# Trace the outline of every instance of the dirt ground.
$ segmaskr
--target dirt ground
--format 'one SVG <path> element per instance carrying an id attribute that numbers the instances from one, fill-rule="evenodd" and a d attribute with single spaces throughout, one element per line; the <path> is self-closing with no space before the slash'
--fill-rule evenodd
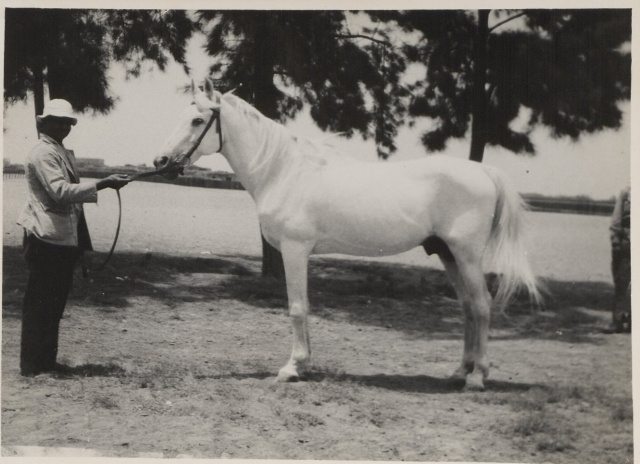
<path id="1" fill-rule="evenodd" d="M 5 246 L 3 260 L 2 392 L 2 456 L 28 455 L 28 447 L 63 448 L 78 457 L 88 450 L 99 456 L 417 461 L 455 461 L 593 463 L 633 463 L 631 359 L 631 340 L 629 334 L 605 335 L 600 331 L 608 322 L 612 288 L 606 283 L 548 281 L 551 294 L 545 311 L 533 314 L 525 299 L 516 301 L 508 311 L 509 319 L 494 313 L 488 353 L 493 365 L 486 392 L 465 393 L 447 379 L 459 364 L 462 351 L 462 318 L 443 272 L 403 265 L 326 259 L 313 260 L 310 271 L 312 368 L 304 382 L 277 385 L 272 381 L 288 357 L 291 343 L 284 284 L 260 278 L 260 260 L 252 256 L 181 257 L 147 253 L 118 253 L 104 272 L 77 279 L 61 328 L 59 358 L 69 372 L 24 378 L 18 374 L 21 303 L 26 272 L 18 247 Z"/>

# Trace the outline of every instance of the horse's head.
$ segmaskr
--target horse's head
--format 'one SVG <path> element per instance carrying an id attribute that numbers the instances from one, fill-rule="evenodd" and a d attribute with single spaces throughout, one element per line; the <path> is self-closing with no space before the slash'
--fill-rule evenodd
<path id="1" fill-rule="evenodd" d="M 192 103 L 182 114 L 176 127 L 165 143 L 160 155 L 154 159 L 154 166 L 163 173 L 164 178 L 173 179 L 187 166 L 191 165 L 201 156 L 218 152 L 222 147 L 219 122 L 221 102 L 221 94 L 214 89 L 212 80 L 206 78 L 203 89 L 196 88 L 192 80 L 191 89 L 193 97 Z M 218 124 L 212 124 L 217 120 Z"/>

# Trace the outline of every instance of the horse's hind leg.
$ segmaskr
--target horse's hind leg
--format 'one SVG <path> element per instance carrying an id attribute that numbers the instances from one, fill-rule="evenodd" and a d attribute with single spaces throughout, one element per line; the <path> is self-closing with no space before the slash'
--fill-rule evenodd
<path id="1" fill-rule="evenodd" d="M 306 369 L 310 356 L 310 345 L 307 318 L 309 308 L 307 290 L 308 259 L 311 247 L 305 244 L 296 242 L 283 242 L 281 248 L 285 270 L 289 309 L 289 313 L 293 331 L 293 345 L 291 357 L 286 365 L 280 371 L 276 381 L 299 381 L 300 373 Z"/>
<path id="2" fill-rule="evenodd" d="M 451 378 L 465 380 L 465 389 L 484 389 L 484 379 L 488 376 L 489 368 L 487 358 L 487 348 L 491 300 L 482 271 L 480 259 L 468 258 L 459 251 L 457 260 L 447 245 L 443 242 L 438 245 L 436 250 L 454 287 L 459 300 L 462 305 L 465 320 L 464 351 L 461 365 L 453 374 Z"/>
<path id="3" fill-rule="evenodd" d="M 451 376 L 451 380 L 459 380 L 464 383 L 468 374 L 474 370 L 475 358 L 474 348 L 475 342 L 475 330 L 474 326 L 475 322 L 472 313 L 470 305 L 464 296 L 463 291 L 464 285 L 460 280 L 459 270 L 456 262 L 439 255 L 450 280 L 455 290 L 458 300 L 462 306 L 464 317 L 464 349 L 462 363 Z"/>
<path id="4" fill-rule="evenodd" d="M 481 259 L 467 260 L 456 259 L 459 275 L 458 279 L 461 290 L 462 302 L 465 314 L 465 325 L 470 326 L 470 330 L 465 327 L 465 354 L 461 368 L 467 371 L 465 389 L 484 390 L 484 379 L 488 378 L 489 368 L 487 356 L 487 349 L 490 318 L 491 297 L 488 291 L 481 265 Z M 468 370 L 473 365 L 472 371 Z M 468 343 L 471 347 L 467 348 Z M 469 362 L 472 358 L 473 363 Z"/>

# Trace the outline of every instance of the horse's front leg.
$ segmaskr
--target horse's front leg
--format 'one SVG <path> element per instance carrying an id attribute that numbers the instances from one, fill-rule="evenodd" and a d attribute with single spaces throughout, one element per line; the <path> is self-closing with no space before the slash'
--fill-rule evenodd
<path id="1" fill-rule="evenodd" d="M 307 291 L 308 269 L 308 260 L 312 246 L 306 243 L 282 241 L 281 248 L 285 270 L 290 318 L 293 330 L 293 346 L 291 356 L 287 364 L 280 370 L 276 381 L 298 381 L 301 373 L 306 370 L 310 356 L 310 346 L 307 317 L 309 308 Z"/>

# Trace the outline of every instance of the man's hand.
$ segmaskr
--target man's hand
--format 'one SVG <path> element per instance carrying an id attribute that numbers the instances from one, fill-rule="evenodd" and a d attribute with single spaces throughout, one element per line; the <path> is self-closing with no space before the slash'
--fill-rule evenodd
<path id="1" fill-rule="evenodd" d="M 102 179 L 96 184 L 97 190 L 101 190 L 105 188 L 112 188 L 117 190 L 124 186 L 128 184 L 131 180 L 128 175 L 120 174 L 113 174 L 103 179 Z"/>

